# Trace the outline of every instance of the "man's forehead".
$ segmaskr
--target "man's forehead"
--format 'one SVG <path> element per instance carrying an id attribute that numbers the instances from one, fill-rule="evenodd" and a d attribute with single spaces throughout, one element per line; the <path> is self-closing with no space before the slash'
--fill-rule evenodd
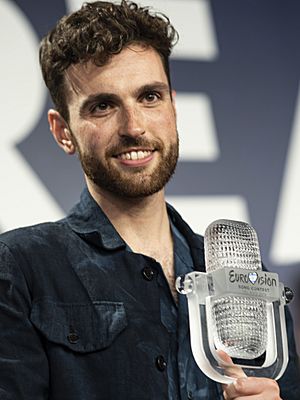
<path id="1" fill-rule="evenodd" d="M 72 64 L 65 73 L 66 82 L 70 92 L 78 96 L 87 94 L 95 90 L 94 84 L 97 84 L 99 90 L 107 90 L 107 88 L 117 86 L 121 83 L 122 77 L 132 74 L 135 77 L 139 77 L 146 80 L 152 76 L 155 72 L 167 81 L 167 78 L 164 70 L 162 61 L 158 53 L 150 47 L 139 45 L 133 45 L 125 48 L 118 54 L 113 56 L 102 66 L 97 65 L 91 60 L 82 63 Z M 131 83 L 131 79 L 123 79 L 123 84 L 128 85 Z M 141 74 L 143 68 L 148 70 Z M 151 62 L 148 61 L 151 57 Z M 141 83 L 145 84 L 146 82 Z"/>

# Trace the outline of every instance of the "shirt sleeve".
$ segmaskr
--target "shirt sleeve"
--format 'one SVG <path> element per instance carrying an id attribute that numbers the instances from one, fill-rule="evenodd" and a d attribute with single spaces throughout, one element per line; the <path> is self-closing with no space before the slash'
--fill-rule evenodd
<path id="1" fill-rule="evenodd" d="M 300 377 L 299 360 L 297 352 L 295 343 L 292 318 L 289 310 L 287 305 L 285 309 L 287 330 L 288 339 L 289 355 L 289 360 L 287 368 L 283 376 L 279 379 L 278 383 L 280 387 L 280 391 L 282 399 L 287 400 L 300 400 Z"/>
<path id="2" fill-rule="evenodd" d="M 294 335 L 293 322 L 291 314 L 289 310 L 288 306 L 285 306 L 285 312 L 287 333 L 288 345 L 289 357 L 289 361 L 286 370 L 283 375 L 278 381 L 280 388 L 280 392 L 282 399 L 287 400 L 300 400 L 300 373 L 299 360 L 296 348 Z M 264 264 L 263 266 L 263 270 L 268 271 Z"/>
<path id="3" fill-rule="evenodd" d="M 1 400 L 30 400 L 34 399 L 43 400 L 48 399 L 48 389 L 49 375 L 47 358 L 41 340 L 38 333 L 30 321 L 31 299 L 30 292 L 25 278 L 19 265 L 17 265 L 12 253 L 6 245 L 0 242 L 0 396 Z"/>

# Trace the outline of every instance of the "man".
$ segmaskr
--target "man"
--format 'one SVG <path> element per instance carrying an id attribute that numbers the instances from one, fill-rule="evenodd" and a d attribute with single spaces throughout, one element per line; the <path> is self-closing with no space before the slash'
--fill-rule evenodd
<path id="1" fill-rule="evenodd" d="M 68 154 L 78 153 L 84 172 L 87 186 L 79 202 L 65 219 L 9 232 L 1 236 L 0 301 L 0 399 L 70 400 L 167 399 L 252 399 L 276 400 L 281 399 L 277 383 L 269 379 L 245 378 L 239 368 L 233 367 L 231 373 L 238 378 L 234 384 L 222 387 L 204 376 L 193 360 L 189 342 L 187 307 L 185 299 L 177 296 L 174 286 L 175 277 L 204 267 L 202 238 L 194 234 L 173 208 L 165 204 L 164 187 L 174 172 L 178 156 L 178 143 L 174 97 L 170 84 L 168 60 L 172 46 L 176 40 L 176 33 L 166 17 L 152 14 L 145 8 L 124 1 L 119 6 L 106 2 L 87 3 L 77 12 L 60 20 L 55 28 L 42 41 L 40 55 L 42 71 L 56 108 L 48 113 L 50 128 L 57 143 Z M 281 383 L 281 397 L 287 400 L 299 399 L 298 372 L 290 318 L 288 314 L 290 353 L 290 363 Z"/>

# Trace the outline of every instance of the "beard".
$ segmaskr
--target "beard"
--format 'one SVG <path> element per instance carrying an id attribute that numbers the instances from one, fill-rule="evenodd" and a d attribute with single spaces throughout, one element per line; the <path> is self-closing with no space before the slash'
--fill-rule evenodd
<path id="1" fill-rule="evenodd" d="M 76 143 L 77 150 L 81 164 L 86 176 L 99 188 L 110 192 L 121 197 L 134 198 L 140 198 L 152 195 L 164 188 L 174 173 L 176 168 L 179 152 L 178 135 L 176 131 L 176 140 L 170 144 L 169 148 L 166 148 L 163 142 L 159 140 L 150 141 L 142 137 L 135 138 L 129 137 L 125 137 L 121 138 L 119 143 L 106 151 L 104 160 L 100 160 L 95 152 L 84 153 Z M 111 162 L 114 155 L 126 152 L 126 151 L 133 147 L 152 149 L 159 153 L 160 159 L 158 163 L 152 171 L 148 172 L 145 167 L 141 167 L 129 168 L 125 171 L 117 167 Z"/>

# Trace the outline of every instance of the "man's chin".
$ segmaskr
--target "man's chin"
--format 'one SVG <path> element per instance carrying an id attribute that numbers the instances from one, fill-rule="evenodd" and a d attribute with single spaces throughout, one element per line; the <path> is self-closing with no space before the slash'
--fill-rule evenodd
<path id="1" fill-rule="evenodd" d="M 133 199 L 134 198 L 141 198 L 153 195 L 162 189 L 164 185 L 159 185 L 156 183 L 154 184 L 142 182 L 138 183 L 128 182 L 125 181 L 121 182 L 119 181 L 114 184 L 106 185 L 98 185 L 99 187 L 109 191 L 113 194 L 124 198 L 124 197 Z"/>

